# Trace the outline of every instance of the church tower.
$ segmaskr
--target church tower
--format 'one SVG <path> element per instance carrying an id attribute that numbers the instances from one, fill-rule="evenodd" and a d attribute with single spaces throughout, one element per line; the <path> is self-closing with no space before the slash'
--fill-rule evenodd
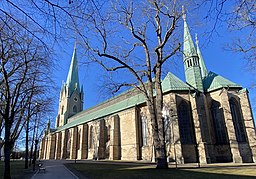
<path id="1" fill-rule="evenodd" d="M 60 94 L 60 98 L 58 111 L 58 115 L 56 119 L 56 127 L 62 126 L 66 124 L 68 121 L 66 120 L 70 117 L 83 110 L 83 85 L 80 90 L 78 71 L 78 65 L 76 51 L 76 46 L 75 44 L 73 54 L 69 70 L 66 82 L 63 82 Z"/>
<path id="2" fill-rule="evenodd" d="M 183 9 L 184 28 L 184 35 L 183 54 L 183 60 L 185 72 L 186 82 L 193 87 L 202 92 L 203 92 L 203 84 L 201 71 L 200 66 L 199 57 L 197 53 L 196 49 L 192 40 L 188 26 L 186 20 L 186 16 Z"/>

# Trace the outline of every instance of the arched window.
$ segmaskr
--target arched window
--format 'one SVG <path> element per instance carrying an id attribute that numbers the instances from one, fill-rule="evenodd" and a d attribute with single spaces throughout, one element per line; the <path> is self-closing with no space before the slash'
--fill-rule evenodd
<path id="1" fill-rule="evenodd" d="M 69 158 L 70 156 L 71 142 L 71 135 L 69 130 L 67 130 L 66 135 L 66 145 L 67 155 L 66 153 L 67 156 L 65 157 Z"/>
<path id="2" fill-rule="evenodd" d="M 229 100 L 231 112 L 233 123 L 235 129 L 235 133 L 237 141 L 238 142 L 246 142 L 246 136 L 243 122 L 239 108 L 239 106 L 237 102 L 234 98 L 232 98 Z"/>
<path id="3" fill-rule="evenodd" d="M 191 109 L 189 105 L 183 100 L 179 105 L 178 108 L 178 118 L 179 126 L 180 136 L 181 144 L 194 144 L 195 142 L 195 138 L 193 126 L 191 115 Z"/>
<path id="4" fill-rule="evenodd" d="M 59 125 L 60 121 L 60 115 L 57 116 L 57 120 L 56 124 L 57 122 L 56 126 L 59 127 L 60 123 Z"/>
<path id="5" fill-rule="evenodd" d="M 107 130 L 107 141 L 111 140 L 110 139 L 111 127 L 112 126 L 108 125 Z"/>
<path id="6" fill-rule="evenodd" d="M 142 126 L 141 124 L 142 128 L 142 144 L 143 146 L 147 146 L 148 144 L 148 121 L 146 117 L 146 115 L 142 114 L 141 117 L 141 122 Z"/>
<path id="7" fill-rule="evenodd" d="M 225 125 L 223 117 L 223 112 L 220 108 L 220 103 L 216 101 L 213 101 L 211 105 L 211 114 L 213 122 L 213 125 L 215 134 L 216 144 L 227 144 L 228 140 L 227 139 L 227 134 Z"/>
<path id="8" fill-rule="evenodd" d="M 81 149 L 80 148 L 80 144 L 81 134 L 81 129 L 78 129 L 77 127 L 78 132 L 77 136 L 78 134 L 77 139 L 77 150 Z"/>
<path id="9" fill-rule="evenodd" d="M 75 104 L 73 107 L 73 112 L 76 113 L 77 113 L 77 106 Z"/>
<path id="10" fill-rule="evenodd" d="M 93 148 L 93 144 L 94 140 L 93 137 L 94 139 L 93 130 L 93 126 L 90 127 L 90 131 L 89 138 L 90 136 L 89 141 L 89 148 Z"/>
<path id="11" fill-rule="evenodd" d="M 64 112 L 64 106 L 62 106 L 61 109 L 61 114 L 65 113 Z"/>
<path id="12" fill-rule="evenodd" d="M 165 106 L 164 105 L 162 113 L 164 125 L 164 132 L 165 142 L 168 143 L 170 142 L 170 116 L 168 108 Z"/>

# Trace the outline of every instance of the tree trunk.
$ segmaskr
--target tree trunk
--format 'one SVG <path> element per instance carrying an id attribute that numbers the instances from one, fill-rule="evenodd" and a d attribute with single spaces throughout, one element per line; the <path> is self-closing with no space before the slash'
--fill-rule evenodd
<path id="1" fill-rule="evenodd" d="M 29 168 L 28 167 L 28 157 L 29 153 L 28 155 L 29 151 L 29 148 L 28 150 L 29 147 L 28 148 L 29 137 L 29 120 L 27 120 L 26 133 L 26 141 L 25 146 L 26 144 L 25 158 L 25 169 Z"/>
<path id="2" fill-rule="evenodd" d="M 156 121 L 158 129 L 157 133 L 158 137 L 158 140 L 156 146 L 155 145 L 156 151 L 157 167 L 155 168 L 159 168 L 163 169 L 168 168 L 168 164 L 167 161 L 165 144 L 164 135 L 164 128 L 162 115 L 163 101 L 163 96 L 161 82 L 161 71 L 160 64 L 158 64 L 155 73 L 155 89 L 156 93 L 155 108 Z"/>
<path id="3" fill-rule="evenodd" d="M 163 136 L 163 124 L 161 124 L 162 122 L 162 115 L 160 119 L 157 118 L 157 113 L 156 106 L 154 100 L 154 98 L 153 97 L 151 102 L 148 98 L 147 103 L 147 104 L 151 119 L 152 126 L 153 132 L 152 130 L 153 136 L 153 144 L 155 148 L 157 165 L 156 168 L 163 169 L 168 168 L 168 165 L 166 156 L 165 143 L 163 139 L 161 139 L 161 136 Z"/>
<path id="4" fill-rule="evenodd" d="M 29 166 L 31 166 L 32 162 L 33 148 L 35 137 L 35 133 L 36 119 L 35 122 L 33 133 L 33 136 L 31 145 L 30 156 Z"/>
<path id="5" fill-rule="evenodd" d="M 29 166 L 31 166 L 32 162 L 33 149 L 34 143 L 34 134 L 33 132 L 33 137 L 31 143 L 30 156 L 29 162 Z"/>
<path id="6" fill-rule="evenodd" d="M 8 118 L 6 121 L 5 119 L 5 137 L 4 154 L 5 158 L 4 163 L 5 163 L 4 170 L 4 179 L 11 179 L 10 170 L 10 157 L 11 149 L 10 132 L 10 127 L 8 122 Z"/>

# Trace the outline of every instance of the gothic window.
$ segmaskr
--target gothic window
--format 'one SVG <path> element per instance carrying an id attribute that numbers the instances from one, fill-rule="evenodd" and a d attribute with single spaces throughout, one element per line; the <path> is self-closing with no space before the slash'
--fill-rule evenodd
<path id="1" fill-rule="evenodd" d="M 235 129 L 235 133 L 237 141 L 238 142 L 246 142 L 246 136 L 244 127 L 243 122 L 239 108 L 239 106 L 237 102 L 234 98 L 232 98 L 229 100 L 231 112 L 233 123 Z"/>
<path id="2" fill-rule="evenodd" d="M 110 140 L 110 135 L 111 127 L 109 124 L 107 128 L 106 126 L 106 138 L 105 142 L 106 142 L 105 146 L 105 150 L 106 158 L 109 158 L 109 154 Z"/>
<path id="3" fill-rule="evenodd" d="M 57 125 L 56 123 L 57 127 L 59 127 L 60 123 L 59 125 L 60 120 L 60 116 L 58 114 L 57 119 Z"/>
<path id="4" fill-rule="evenodd" d="M 89 148 L 93 148 L 93 140 L 94 142 L 93 137 L 94 139 L 93 132 L 93 125 L 92 127 L 91 125 L 90 129 L 89 133 L 90 131 L 89 138 Z"/>
<path id="5" fill-rule="evenodd" d="M 66 144 L 67 153 L 67 157 L 69 157 L 71 148 L 71 135 L 69 130 L 67 130 L 66 137 L 67 137 Z"/>
<path id="6" fill-rule="evenodd" d="M 220 103 L 216 101 L 213 101 L 211 105 L 211 117 L 212 115 L 213 124 L 215 135 L 216 144 L 227 144 L 228 140 L 227 141 L 227 136 L 226 129 L 223 117 L 223 113 L 220 108 Z"/>
<path id="7" fill-rule="evenodd" d="M 81 134 L 81 129 L 77 129 L 78 131 L 78 132 L 77 136 L 78 134 L 77 139 L 77 150 L 81 149 L 80 148 L 80 144 Z"/>
<path id="8" fill-rule="evenodd" d="M 145 115 L 141 115 L 141 119 L 142 129 L 142 144 L 143 146 L 147 146 L 148 144 L 148 121 Z"/>
<path id="9" fill-rule="evenodd" d="M 181 144 L 194 144 L 195 142 L 195 137 L 194 133 L 193 124 L 191 116 L 191 109 L 189 105 L 183 100 L 179 105 L 178 108 L 178 118 L 179 126 L 180 136 Z"/>
<path id="10" fill-rule="evenodd" d="M 188 60 L 187 62 L 187 66 L 190 67 L 189 62 Z"/>
<path id="11" fill-rule="evenodd" d="M 75 104 L 73 107 L 73 112 L 76 113 L 77 113 L 77 106 Z"/>
<path id="12" fill-rule="evenodd" d="M 111 126 L 109 125 L 108 124 L 107 131 L 107 141 L 111 140 L 110 139 Z"/>
<path id="13" fill-rule="evenodd" d="M 62 106 L 61 109 L 61 114 L 65 113 L 64 112 L 64 106 Z"/>
<path id="14" fill-rule="evenodd" d="M 165 106 L 164 105 L 162 113 L 163 115 L 164 128 L 164 132 L 165 142 L 168 143 L 170 142 L 170 117 L 168 108 Z"/>

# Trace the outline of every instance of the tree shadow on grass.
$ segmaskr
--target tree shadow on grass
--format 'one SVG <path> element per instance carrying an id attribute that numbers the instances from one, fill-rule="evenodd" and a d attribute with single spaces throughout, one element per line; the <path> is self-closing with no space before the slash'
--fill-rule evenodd
<path id="1" fill-rule="evenodd" d="M 167 169 L 157 169 L 147 166 L 149 165 L 142 166 L 144 165 L 136 166 L 113 164 L 89 164 L 79 163 L 77 164 L 67 164 L 67 167 L 74 169 L 82 175 L 92 179 L 102 179 L 100 178 L 109 179 L 129 179 L 133 178 L 146 179 L 173 179 L 180 179 L 180 178 L 184 179 L 188 178 L 191 179 L 195 178 L 198 179 L 202 178 L 203 179 L 209 179 L 213 178 L 215 179 L 240 178 L 254 178 L 251 176 L 246 176 L 230 174 L 211 173 L 207 173 L 207 171 L 202 172 L 196 168 L 188 170 L 184 169 L 175 169 L 171 168 Z"/>

